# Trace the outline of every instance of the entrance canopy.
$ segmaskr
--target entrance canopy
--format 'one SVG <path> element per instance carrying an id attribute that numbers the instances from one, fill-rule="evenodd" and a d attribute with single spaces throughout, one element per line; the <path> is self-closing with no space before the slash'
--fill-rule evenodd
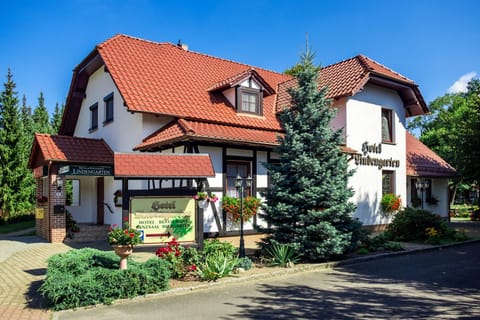
<path id="1" fill-rule="evenodd" d="M 187 178 L 201 178 L 214 177 L 215 173 L 209 154 L 172 154 L 150 153 L 114 153 L 103 139 L 95 139 L 67 136 L 54 136 L 46 134 L 36 134 L 31 152 L 28 166 L 33 170 L 36 178 L 48 175 L 45 170 L 50 164 L 54 163 L 58 164 L 58 174 L 63 175 L 106 176 L 112 176 L 123 178 L 170 178 L 174 179 Z"/>

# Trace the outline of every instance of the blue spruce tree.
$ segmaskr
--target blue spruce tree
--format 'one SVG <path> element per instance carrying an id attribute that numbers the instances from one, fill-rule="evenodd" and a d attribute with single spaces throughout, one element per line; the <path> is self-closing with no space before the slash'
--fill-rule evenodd
<path id="1" fill-rule="evenodd" d="M 342 130 L 334 131 L 329 124 L 336 114 L 326 96 L 327 88 L 318 89 L 319 68 L 314 65 L 314 54 L 307 48 L 306 53 L 302 55 L 296 75 L 298 86 L 289 90 L 292 104 L 279 115 L 285 132 L 284 136 L 279 138 L 279 145 L 275 151 L 281 158 L 278 164 L 266 164 L 271 180 L 271 186 L 265 195 L 266 202 L 262 216 L 269 225 L 271 236 L 265 239 L 265 243 L 279 243 L 292 244 L 305 259 L 322 260 L 345 253 L 356 240 L 355 235 L 361 224 L 351 218 L 356 206 L 348 200 L 353 194 L 353 190 L 348 187 L 348 179 L 353 173 L 348 170 L 347 157 L 341 152 Z"/>

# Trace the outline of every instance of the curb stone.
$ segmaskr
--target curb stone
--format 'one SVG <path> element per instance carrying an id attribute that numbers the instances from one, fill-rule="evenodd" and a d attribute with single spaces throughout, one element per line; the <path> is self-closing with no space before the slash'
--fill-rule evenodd
<path id="1" fill-rule="evenodd" d="M 252 281 L 276 278 L 306 272 L 323 271 L 332 270 L 338 267 L 356 264 L 374 260 L 397 256 L 411 255 L 430 251 L 441 250 L 452 247 L 462 246 L 475 243 L 479 243 L 480 239 L 475 239 L 456 243 L 411 249 L 401 251 L 376 254 L 361 257 L 349 258 L 344 260 L 312 264 L 301 264 L 297 265 L 293 268 L 284 268 L 267 273 L 263 273 L 246 276 L 223 278 L 218 282 L 201 283 L 187 287 L 183 287 L 137 297 L 129 299 L 120 299 L 113 302 L 112 305 L 134 303 L 140 300 L 152 300 L 163 297 L 183 295 L 193 292 L 223 287 L 231 284 L 244 283 Z M 85 310 L 97 308 L 108 308 L 108 305 L 98 304 L 100 305 L 80 307 L 75 309 L 57 311 L 53 312 L 52 320 L 58 320 L 60 315 L 73 312 L 77 310 Z"/>

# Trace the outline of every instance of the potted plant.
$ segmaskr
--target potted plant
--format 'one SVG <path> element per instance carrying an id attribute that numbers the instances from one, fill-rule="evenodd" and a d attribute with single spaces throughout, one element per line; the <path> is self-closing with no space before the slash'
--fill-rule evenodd
<path id="1" fill-rule="evenodd" d="M 232 197 L 226 196 L 222 198 L 222 209 L 226 211 L 230 216 L 231 220 L 236 223 L 240 222 L 241 215 L 240 214 L 240 199 Z M 256 215 L 257 211 L 261 204 L 261 200 L 258 198 L 249 196 L 244 198 L 243 203 L 243 221 L 247 221 Z"/>
<path id="2" fill-rule="evenodd" d="M 210 201 L 214 203 L 219 200 L 218 199 L 218 198 L 215 194 L 211 194 L 209 197 L 208 193 L 204 192 L 197 192 L 197 195 L 193 196 L 194 199 L 197 200 L 197 201 L 199 208 L 203 208 L 204 209 L 208 207 Z"/>
<path id="3" fill-rule="evenodd" d="M 108 241 L 114 250 L 116 254 L 120 257 L 120 269 L 127 269 L 127 257 L 132 254 L 134 245 L 144 242 L 141 238 L 141 233 L 137 230 L 129 226 L 128 222 L 128 218 L 124 218 L 123 228 L 118 227 L 116 223 L 110 228 L 108 236 Z"/>
<path id="4" fill-rule="evenodd" d="M 387 216 L 392 214 L 396 212 L 400 209 L 401 205 L 401 197 L 391 193 L 389 193 L 384 195 L 383 196 L 380 203 L 382 212 Z"/>

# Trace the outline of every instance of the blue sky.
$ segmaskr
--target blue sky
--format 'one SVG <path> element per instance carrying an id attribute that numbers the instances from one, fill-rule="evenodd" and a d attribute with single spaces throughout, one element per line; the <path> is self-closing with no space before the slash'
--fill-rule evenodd
<path id="1" fill-rule="evenodd" d="M 7 68 L 11 68 L 20 97 L 25 94 L 29 105 L 36 106 L 39 93 L 43 90 L 47 107 L 52 111 L 56 102 L 62 103 L 67 95 L 73 69 L 97 44 L 118 33 L 126 34 L 154 41 L 175 43 L 179 40 L 188 44 L 190 50 L 208 54 L 281 72 L 296 63 L 305 47 L 306 33 L 313 49 L 317 51 L 317 63 L 323 65 L 331 64 L 362 53 L 417 82 L 427 103 L 447 92 L 455 82 L 460 89 L 464 82 L 480 73 L 480 1 L 411 0 L 399 1 L 388 0 L 290 1 L 247 0 L 241 1 L 218 0 L 186 1 L 111 0 L 15 1 L 0 0 L 0 75 L 4 84 Z"/>

